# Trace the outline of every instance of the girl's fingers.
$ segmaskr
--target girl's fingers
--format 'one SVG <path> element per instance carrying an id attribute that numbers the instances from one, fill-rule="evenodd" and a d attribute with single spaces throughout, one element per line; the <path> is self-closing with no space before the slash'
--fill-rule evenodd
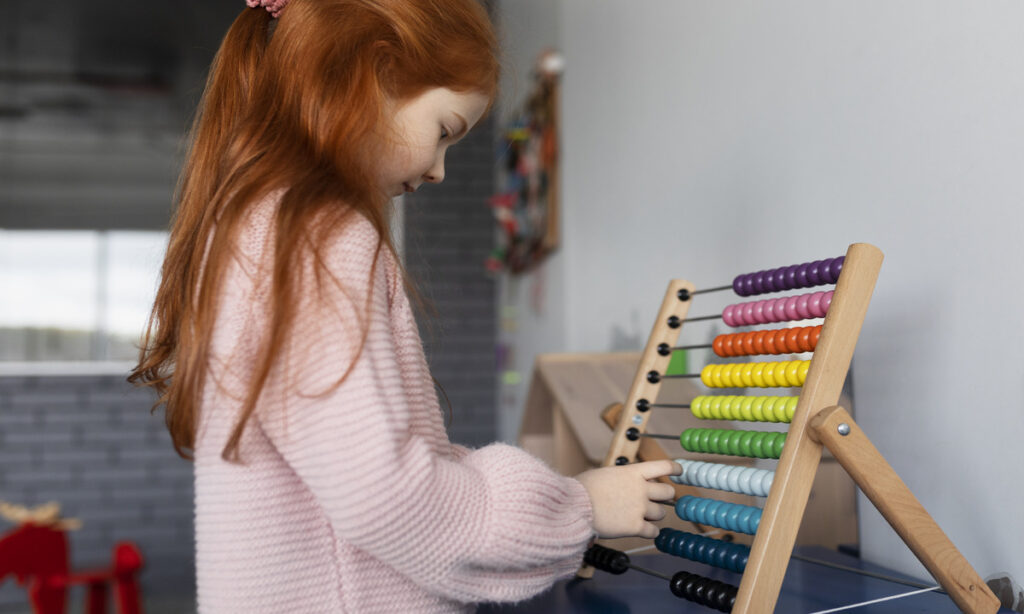
<path id="1" fill-rule="evenodd" d="M 645 512 L 644 519 L 648 521 L 658 521 L 663 519 L 666 515 L 666 507 L 652 502 L 648 502 L 645 507 Z"/>
<path id="2" fill-rule="evenodd" d="M 636 464 L 635 467 L 639 470 L 642 477 L 648 480 L 670 475 L 679 475 L 682 471 L 682 467 L 674 461 L 670 460 L 660 460 L 658 461 L 650 461 Z"/>
<path id="3" fill-rule="evenodd" d="M 651 539 L 658 537 L 660 531 L 658 527 L 653 524 L 649 522 L 645 522 L 642 526 L 640 536 L 645 537 Z"/>
<path id="4" fill-rule="evenodd" d="M 667 501 L 673 499 L 676 493 L 673 485 L 657 482 L 651 482 L 647 488 L 647 497 L 652 501 Z"/>

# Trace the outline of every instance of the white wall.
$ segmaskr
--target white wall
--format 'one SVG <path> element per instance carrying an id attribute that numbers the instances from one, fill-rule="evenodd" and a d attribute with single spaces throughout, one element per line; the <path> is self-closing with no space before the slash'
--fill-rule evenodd
<path id="1" fill-rule="evenodd" d="M 516 440 L 535 355 L 540 353 L 565 351 L 567 340 L 564 287 L 564 251 L 557 251 L 534 272 L 521 276 L 501 276 L 498 286 L 498 338 L 510 351 L 506 371 L 518 374 L 521 381 L 499 381 L 498 438 L 512 442 Z M 501 3 L 498 19 L 503 42 L 504 68 L 501 97 L 495 109 L 501 126 L 519 110 L 530 91 L 532 68 L 541 51 L 560 46 L 560 9 L 558 3 L 547 0 L 512 0 Z M 500 141 L 500 128 L 495 134 Z"/>
<path id="2" fill-rule="evenodd" d="M 871 242 L 887 255 L 854 359 L 857 420 L 982 576 L 1002 569 L 1024 578 L 1024 525 L 1014 512 L 1024 508 L 1020 447 L 1024 410 L 1024 330 L 1017 315 L 1024 296 L 1024 250 L 1019 239 L 1024 227 L 1024 4 L 1017 2 L 930 1 L 876 2 L 799 1 L 714 3 L 679 0 L 560 0 L 560 47 L 566 56 L 563 145 L 565 229 L 561 266 L 565 301 L 544 317 L 565 325 L 565 351 L 609 350 L 617 331 L 641 328 L 645 339 L 668 279 L 682 276 L 701 286 L 726 284 L 738 273 L 838 255 L 852 242 Z M 924 569 L 863 499 L 861 545 L 866 558 L 920 575 Z M 730 299 L 722 295 L 694 307 L 694 313 L 712 313 Z M 683 339 L 707 340 L 715 327 L 692 325 Z M 511 45 L 532 29 L 529 23 L 505 36 Z M 527 11 L 526 3 L 506 0 L 502 11 Z"/>

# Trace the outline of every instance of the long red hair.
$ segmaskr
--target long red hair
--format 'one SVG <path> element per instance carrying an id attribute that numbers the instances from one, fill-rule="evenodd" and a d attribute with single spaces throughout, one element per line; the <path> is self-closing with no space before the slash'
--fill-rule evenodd
<path id="1" fill-rule="evenodd" d="M 154 388 L 175 448 L 180 456 L 191 459 L 209 354 L 219 280 L 230 258 L 234 236 L 247 210 L 272 190 L 285 190 L 276 215 L 270 329 L 249 385 L 241 413 L 221 456 L 238 462 L 240 439 L 294 320 L 295 276 L 291 274 L 310 252 L 318 266 L 316 280 L 323 278 L 321 247 L 354 214 L 361 214 L 376 227 L 383 247 L 395 251 L 390 238 L 387 198 L 374 183 L 365 144 L 379 141 L 389 123 L 385 109 L 435 87 L 482 92 L 493 101 L 499 76 L 496 39 L 485 10 L 474 0 L 292 0 L 276 20 L 264 9 L 244 9 L 229 30 L 213 62 L 192 131 L 190 149 L 179 181 L 176 208 L 160 283 L 136 367 L 128 378 L 133 383 Z"/>

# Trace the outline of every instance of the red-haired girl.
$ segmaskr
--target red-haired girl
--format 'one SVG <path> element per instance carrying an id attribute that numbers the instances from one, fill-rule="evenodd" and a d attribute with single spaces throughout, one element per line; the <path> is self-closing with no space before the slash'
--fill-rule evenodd
<path id="1" fill-rule="evenodd" d="M 198 606 L 203 613 L 455 612 L 481 601 L 515 601 L 531 596 L 576 569 L 593 536 L 656 535 L 652 523 L 665 514 L 654 501 L 671 497 L 671 487 L 648 480 L 679 470 L 670 461 L 596 470 L 568 479 L 515 447 L 496 444 L 473 450 L 449 443 L 389 232 L 388 205 L 392 196 L 443 180 L 445 151 L 475 125 L 494 99 L 499 70 L 495 39 L 485 11 L 473 0 L 251 0 L 229 30 L 212 67 L 179 188 L 176 214 L 149 329 L 132 380 L 157 390 L 176 450 L 195 464 Z"/>

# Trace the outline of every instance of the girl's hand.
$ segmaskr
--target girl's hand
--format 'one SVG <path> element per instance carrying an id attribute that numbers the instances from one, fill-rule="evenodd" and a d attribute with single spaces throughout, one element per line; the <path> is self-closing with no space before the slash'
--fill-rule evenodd
<path id="1" fill-rule="evenodd" d="M 659 477 L 680 474 L 683 470 L 678 463 L 668 460 L 662 460 L 588 470 L 575 477 L 582 483 L 590 498 L 593 509 L 593 527 L 600 538 L 613 538 L 630 536 L 657 537 L 659 530 L 651 521 L 660 520 L 666 516 L 665 506 L 653 502 L 671 500 L 675 494 L 674 488 L 668 484 L 650 481 Z"/>

